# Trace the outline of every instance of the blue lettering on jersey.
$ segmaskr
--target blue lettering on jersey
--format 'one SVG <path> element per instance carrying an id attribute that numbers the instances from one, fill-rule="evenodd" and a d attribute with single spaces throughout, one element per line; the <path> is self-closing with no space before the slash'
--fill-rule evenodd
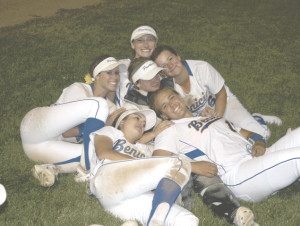
<path id="1" fill-rule="evenodd" d="M 208 120 L 206 124 L 205 124 L 201 130 L 202 133 L 205 129 L 206 129 L 213 123 L 216 121 L 217 121 L 222 118 L 214 117 L 210 117 L 212 118 L 205 119 Z M 203 119 L 202 122 L 204 122 Z"/>
<path id="2" fill-rule="evenodd" d="M 237 132 L 235 128 L 234 129 L 234 125 L 230 122 L 226 120 L 225 119 L 225 123 L 228 125 L 229 129 L 233 131 L 233 132 Z"/>
<path id="3" fill-rule="evenodd" d="M 221 118 L 213 116 L 211 117 L 205 118 L 201 120 L 196 121 L 196 120 L 190 122 L 188 125 L 189 128 L 193 128 L 197 131 L 200 131 L 201 133 L 206 129 L 213 123 L 218 120 L 221 119 Z M 201 132 L 200 130 L 201 128 Z"/>
<path id="4" fill-rule="evenodd" d="M 214 108 L 216 100 L 214 96 L 213 95 L 209 95 L 208 98 L 203 91 L 202 93 L 202 97 L 199 99 L 197 100 L 196 98 L 194 104 L 191 104 L 189 107 L 189 109 L 192 113 L 197 112 L 203 108 L 206 104 L 207 103 L 210 107 Z"/>
<path id="5" fill-rule="evenodd" d="M 213 108 L 215 107 L 216 100 L 215 96 L 211 95 L 208 97 L 208 105 Z"/>
<path id="6" fill-rule="evenodd" d="M 122 151 L 124 148 L 124 146 L 123 146 L 126 142 L 126 140 L 122 140 L 120 139 L 116 141 L 113 147 L 113 151 L 114 150 L 118 152 Z"/>
<path id="7" fill-rule="evenodd" d="M 200 129 L 203 125 L 201 122 L 195 121 L 191 121 L 188 125 L 189 128 L 193 127 L 194 129 L 195 127 L 195 130 L 199 131 Z"/>
<path id="8" fill-rule="evenodd" d="M 202 92 L 202 97 L 198 99 L 196 98 L 195 97 L 195 102 L 189 106 L 189 110 L 193 113 L 198 111 L 202 108 L 204 107 L 207 102 L 207 98 L 204 92 Z"/>
<path id="9" fill-rule="evenodd" d="M 128 145 L 126 140 L 124 139 L 120 139 L 116 141 L 113 147 L 113 151 L 114 150 L 118 152 L 119 152 L 123 151 L 126 154 L 135 158 L 144 158 L 145 156 L 146 155 Z"/>

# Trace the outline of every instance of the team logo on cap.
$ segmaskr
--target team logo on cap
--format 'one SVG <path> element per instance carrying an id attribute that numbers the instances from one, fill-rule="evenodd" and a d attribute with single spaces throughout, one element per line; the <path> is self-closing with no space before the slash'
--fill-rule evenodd
<path id="1" fill-rule="evenodd" d="M 152 62 L 148 62 L 151 64 L 143 66 L 143 70 L 145 70 L 150 67 L 155 63 Z"/>
<path id="2" fill-rule="evenodd" d="M 108 58 L 107 61 L 108 63 L 112 62 L 116 62 L 116 59 L 114 59 Z"/>
<path id="3" fill-rule="evenodd" d="M 146 28 L 139 28 L 138 31 L 147 31 L 152 32 L 152 29 Z"/>

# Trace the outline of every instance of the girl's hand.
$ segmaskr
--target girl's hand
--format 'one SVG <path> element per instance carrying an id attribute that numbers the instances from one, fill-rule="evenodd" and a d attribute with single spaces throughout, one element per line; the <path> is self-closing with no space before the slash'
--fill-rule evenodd
<path id="1" fill-rule="evenodd" d="M 263 141 L 256 141 L 252 148 L 252 157 L 256 157 L 264 155 L 266 150 L 265 145 Z"/>
<path id="2" fill-rule="evenodd" d="M 214 109 L 208 106 L 206 106 L 201 113 L 200 116 L 206 117 L 211 116 L 216 116 L 216 113 Z"/>
<path id="3" fill-rule="evenodd" d="M 116 118 L 120 116 L 125 110 L 126 112 L 126 109 L 124 108 L 120 108 L 116 110 L 115 111 L 108 115 L 105 125 L 106 126 L 112 126 L 112 125 Z"/>

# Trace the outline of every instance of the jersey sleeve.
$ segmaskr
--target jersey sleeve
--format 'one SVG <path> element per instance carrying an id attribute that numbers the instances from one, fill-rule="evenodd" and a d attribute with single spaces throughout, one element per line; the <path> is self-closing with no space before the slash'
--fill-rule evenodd
<path id="1" fill-rule="evenodd" d="M 170 127 L 161 132 L 155 139 L 154 147 L 154 151 L 157 150 L 162 150 L 170 152 L 176 154 L 176 155 L 179 154 L 179 151 L 177 147 L 177 133 L 176 128 L 174 125 Z"/>
<path id="2" fill-rule="evenodd" d="M 195 73 L 194 74 L 196 77 L 196 79 L 199 84 L 203 84 L 212 94 L 217 94 L 221 89 L 224 85 L 225 82 L 224 79 L 216 69 L 211 65 L 207 62 L 203 61 L 200 61 L 195 69 Z"/>
<path id="3" fill-rule="evenodd" d="M 151 157 L 153 153 L 153 147 L 154 146 L 145 144 L 137 143 L 135 145 L 139 151 L 141 151 L 145 156 L 146 157 Z"/>
<path id="4" fill-rule="evenodd" d="M 101 135 L 106 136 L 111 139 L 113 143 L 121 137 L 122 137 L 123 133 L 119 130 L 113 127 L 109 126 L 106 126 L 94 132 L 90 135 L 90 139 L 94 141 L 95 135 Z"/>
<path id="5" fill-rule="evenodd" d="M 125 102 L 124 97 L 125 99 L 126 94 L 131 90 L 133 90 L 134 86 L 129 80 L 128 78 L 127 78 L 122 81 L 121 80 L 118 88 L 116 92 L 116 98 L 117 106 L 119 107 L 123 107 L 123 106 Z"/>
<path id="6" fill-rule="evenodd" d="M 108 103 L 109 112 L 110 114 L 117 110 L 118 108 L 115 103 L 114 103 L 108 99 L 106 99 L 107 105 Z"/>
<path id="7" fill-rule="evenodd" d="M 124 102 L 124 98 L 128 91 L 129 89 L 130 91 L 133 87 L 133 84 L 129 81 L 128 76 L 128 70 L 125 71 L 127 72 L 120 73 L 120 81 L 119 86 L 116 91 L 116 104 L 118 108 L 123 107 Z M 119 61 L 128 67 L 131 61 L 130 59 L 123 59 Z"/>
<path id="8" fill-rule="evenodd" d="M 69 102 L 86 98 L 92 96 L 92 93 L 91 88 L 88 87 L 90 86 L 83 83 L 73 83 L 73 84 L 65 88 L 62 93 L 58 100 L 57 99 L 56 104 L 66 103 Z"/>

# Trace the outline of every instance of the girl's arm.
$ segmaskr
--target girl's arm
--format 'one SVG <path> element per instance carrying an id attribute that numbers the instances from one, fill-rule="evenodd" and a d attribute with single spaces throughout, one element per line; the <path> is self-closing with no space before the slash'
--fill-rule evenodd
<path id="1" fill-rule="evenodd" d="M 138 142 L 144 144 L 145 144 L 151 141 L 152 140 L 160 133 L 164 130 L 168 128 L 175 123 L 172 123 L 174 122 L 167 120 L 163 120 L 165 121 L 162 121 L 151 131 L 143 134 L 143 135 Z"/>
<path id="2" fill-rule="evenodd" d="M 206 161 L 200 161 L 196 162 L 191 162 L 192 170 L 192 172 L 197 174 L 209 177 L 212 177 L 216 175 L 218 171 L 216 165 L 210 162 Z M 153 156 L 172 156 L 173 154 L 173 153 L 163 150 L 159 149 L 154 151 Z"/>
<path id="3" fill-rule="evenodd" d="M 257 134 L 254 133 L 244 129 L 241 129 L 240 131 L 241 135 L 251 143 L 252 143 L 252 156 L 255 157 L 261 156 L 265 154 L 266 148 L 266 142 L 264 138 L 261 135 Z"/>
<path id="4" fill-rule="evenodd" d="M 216 116 L 221 117 L 222 117 L 225 111 L 226 106 L 227 102 L 227 94 L 224 86 L 223 86 L 220 91 L 216 94 L 216 101 L 215 108 Z"/>
<path id="5" fill-rule="evenodd" d="M 101 135 L 95 135 L 94 142 L 95 147 L 97 155 L 100 160 L 104 159 L 117 160 L 125 160 L 132 159 L 132 157 L 125 155 L 113 150 L 113 142 L 109 137 Z"/>

